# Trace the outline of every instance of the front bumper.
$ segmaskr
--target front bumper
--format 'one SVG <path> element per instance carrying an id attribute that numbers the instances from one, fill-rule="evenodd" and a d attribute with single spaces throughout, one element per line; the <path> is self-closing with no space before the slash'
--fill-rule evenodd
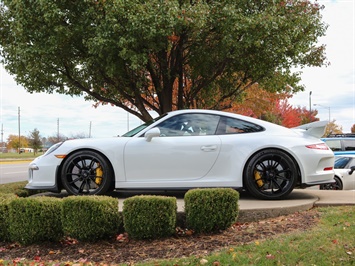
<path id="1" fill-rule="evenodd" d="M 28 172 L 28 182 L 25 188 L 32 190 L 45 190 L 53 192 L 60 192 L 60 187 L 57 178 L 60 164 L 62 160 L 57 158 L 54 156 L 49 155 L 47 156 L 41 156 L 32 161 L 29 165 Z"/>

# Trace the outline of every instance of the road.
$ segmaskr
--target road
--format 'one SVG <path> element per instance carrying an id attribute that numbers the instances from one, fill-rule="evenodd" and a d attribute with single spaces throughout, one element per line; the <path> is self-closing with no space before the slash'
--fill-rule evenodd
<path id="1" fill-rule="evenodd" d="M 0 184 L 12 183 L 13 182 L 26 181 L 28 176 L 28 169 L 29 161 L 12 161 L 10 162 L 0 162 Z"/>

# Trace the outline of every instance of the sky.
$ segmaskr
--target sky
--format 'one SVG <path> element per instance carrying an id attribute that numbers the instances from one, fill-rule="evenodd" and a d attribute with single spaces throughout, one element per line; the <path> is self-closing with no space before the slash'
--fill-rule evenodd
<path id="1" fill-rule="evenodd" d="M 57 94 L 35 93 L 31 94 L 15 82 L 13 77 L 8 74 L 0 64 L 0 119 L 1 141 L 6 141 L 9 135 L 22 135 L 27 136 L 36 128 L 42 137 L 56 136 L 58 133 L 67 137 L 71 137 L 79 134 L 99 138 L 121 135 L 139 125 L 141 121 L 136 117 L 117 107 L 108 105 L 94 108 L 92 102 L 86 101 L 81 97 L 73 97 Z M 336 124 L 342 127 L 344 133 L 350 132 L 350 128 L 355 122 L 355 12 L 355 0 L 318 0 L 317 2 L 326 7 L 322 12 L 324 22 L 329 25 L 326 35 L 319 39 L 319 43 L 326 44 L 326 56 L 331 65 L 327 67 L 302 69 L 302 79 L 300 83 L 305 85 L 305 90 L 294 95 L 289 101 L 295 107 L 301 106 L 318 110 L 318 119 L 335 121 Z"/>

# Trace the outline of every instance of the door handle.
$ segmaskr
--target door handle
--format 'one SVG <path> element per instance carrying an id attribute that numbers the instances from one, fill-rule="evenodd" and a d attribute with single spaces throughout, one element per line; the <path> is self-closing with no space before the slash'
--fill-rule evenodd
<path id="1" fill-rule="evenodd" d="M 207 152 L 209 152 L 217 150 L 217 145 L 204 145 L 206 146 L 201 146 L 201 150 Z"/>

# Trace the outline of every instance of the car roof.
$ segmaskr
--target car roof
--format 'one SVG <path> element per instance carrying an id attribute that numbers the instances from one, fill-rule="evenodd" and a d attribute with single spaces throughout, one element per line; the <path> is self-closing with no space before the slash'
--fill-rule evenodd
<path id="1" fill-rule="evenodd" d="M 192 113 L 196 113 L 213 114 L 223 116 L 227 116 L 235 118 L 240 119 L 254 123 L 256 123 L 262 126 L 274 127 L 281 128 L 285 128 L 285 127 L 266 121 L 259 119 L 239 114 L 234 113 L 227 111 L 210 110 L 202 109 L 184 109 L 182 110 L 177 110 L 171 111 L 166 114 L 171 115 L 181 114 Z"/>

